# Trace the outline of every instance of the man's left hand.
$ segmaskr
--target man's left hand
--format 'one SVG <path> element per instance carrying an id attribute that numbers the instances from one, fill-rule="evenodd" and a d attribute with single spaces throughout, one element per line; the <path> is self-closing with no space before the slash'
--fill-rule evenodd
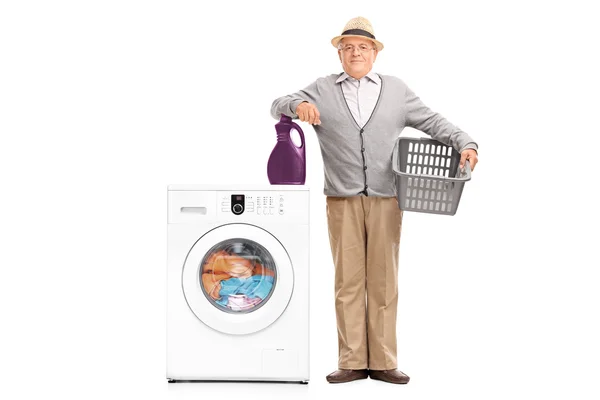
<path id="1" fill-rule="evenodd" d="M 471 171 L 474 171 L 476 163 L 478 162 L 477 151 L 473 149 L 466 149 L 461 153 L 460 166 L 461 169 L 464 168 L 465 162 L 467 159 L 470 163 Z"/>

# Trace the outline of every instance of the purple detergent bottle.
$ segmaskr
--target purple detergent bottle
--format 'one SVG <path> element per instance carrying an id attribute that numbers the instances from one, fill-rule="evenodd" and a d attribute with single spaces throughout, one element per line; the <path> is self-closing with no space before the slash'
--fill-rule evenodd
<path id="1" fill-rule="evenodd" d="M 271 184 L 292 184 L 303 185 L 305 182 L 306 172 L 305 141 L 303 132 L 299 125 L 293 122 L 291 118 L 282 114 L 280 120 L 275 126 L 277 134 L 277 143 L 270 156 L 267 167 L 268 178 Z M 301 146 L 296 146 L 292 140 L 290 134 L 292 129 L 296 129 L 300 135 L 301 141 Z"/>

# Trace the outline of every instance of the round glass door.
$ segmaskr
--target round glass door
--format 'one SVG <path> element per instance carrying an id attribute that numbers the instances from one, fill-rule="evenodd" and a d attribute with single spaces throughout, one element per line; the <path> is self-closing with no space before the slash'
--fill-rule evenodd
<path id="1" fill-rule="evenodd" d="M 185 262 L 182 277 L 182 284 L 186 300 L 191 309 L 200 320 L 212 328 L 224 333 L 237 334 L 247 334 L 261 330 L 272 324 L 285 310 L 290 299 L 293 288 L 293 268 L 287 252 L 276 238 L 263 229 L 247 224 L 227 224 L 209 231 L 194 244 Z"/>

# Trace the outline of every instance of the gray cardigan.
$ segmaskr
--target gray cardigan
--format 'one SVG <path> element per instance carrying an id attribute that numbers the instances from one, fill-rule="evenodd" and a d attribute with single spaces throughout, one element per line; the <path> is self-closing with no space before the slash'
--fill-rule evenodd
<path id="1" fill-rule="evenodd" d="M 467 148 L 477 149 L 477 145 L 470 136 L 424 105 L 402 80 L 393 76 L 379 74 L 382 80 L 382 86 L 378 101 L 370 118 L 363 127 L 359 126 L 354 119 L 347 105 L 340 84 L 335 82 L 341 74 L 334 74 L 320 78 L 299 92 L 276 99 L 272 104 L 271 111 L 272 118 L 279 119 L 282 113 L 297 120 L 295 110 L 303 100 L 315 104 L 320 113 L 321 125 L 313 125 L 320 145 L 324 169 L 324 195 L 347 197 L 361 194 L 378 197 L 396 197 L 395 182 L 391 161 L 393 148 L 395 141 L 405 126 L 417 129 L 429 135 L 434 139 L 451 146 L 461 152 Z"/>

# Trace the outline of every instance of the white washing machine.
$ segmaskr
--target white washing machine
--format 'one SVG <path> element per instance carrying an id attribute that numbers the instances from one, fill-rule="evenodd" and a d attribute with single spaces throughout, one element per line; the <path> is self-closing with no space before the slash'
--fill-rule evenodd
<path id="1" fill-rule="evenodd" d="M 232 185 L 226 186 L 204 185 L 170 185 L 168 189 L 167 343 L 167 380 L 172 381 L 204 380 L 217 381 L 286 381 L 307 383 L 309 379 L 309 188 L 301 185 Z"/>

